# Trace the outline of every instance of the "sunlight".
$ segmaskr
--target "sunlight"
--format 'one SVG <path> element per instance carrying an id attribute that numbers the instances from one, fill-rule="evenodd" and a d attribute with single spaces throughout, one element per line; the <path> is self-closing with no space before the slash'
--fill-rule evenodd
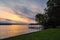
<path id="1" fill-rule="evenodd" d="M 12 11 L 11 9 L 3 7 L 0 7 L 0 18 L 3 18 L 12 20 L 22 22 L 27 23 L 31 23 L 35 22 L 35 21 L 28 18 L 24 18 L 20 16 L 22 15 L 19 16 Z"/>

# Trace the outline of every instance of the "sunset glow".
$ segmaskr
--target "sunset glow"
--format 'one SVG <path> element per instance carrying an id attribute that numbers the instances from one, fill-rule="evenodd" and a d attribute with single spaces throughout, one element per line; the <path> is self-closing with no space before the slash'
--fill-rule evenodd
<path id="1" fill-rule="evenodd" d="M 22 22 L 27 23 L 31 23 L 35 21 L 33 20 L 31 20 L 27 18 L 22 18 L 24 17 L 19 16 L 12 11 L 11 9 L 3 7 L 0 7 L 0 18 L 3 18 L 12 20 Z M 4 10 L 1 10 L 2 9 Z"/>
<path id="2" fill-rule="evenodd" d="M 16 22 L 27 23 L 36 23 L 35 19 L 35 15 L 38 13 L 44 13 L 44 9 L 46 6 L 46 2 L 48 1 L 44 0 L 45 1 L 41 0 L 0 0 L 0 21 L 2 17 L 3 18 L 5 18 L 2 20 L 7 19 L 11 20 L 15 22 L 16 20 Z"/>

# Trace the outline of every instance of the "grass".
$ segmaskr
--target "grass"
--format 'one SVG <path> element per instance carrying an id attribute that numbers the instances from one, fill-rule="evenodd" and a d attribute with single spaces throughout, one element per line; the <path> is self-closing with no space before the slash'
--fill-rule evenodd
<path id="1" fill-rule="evenodd" d="M 44 30 L 40 32 L 38 32 L 27 34 L 14 37 L 5 39 L 6 40 L 60 40 L 60 29 L 46 29 L 48 30 Z"/>

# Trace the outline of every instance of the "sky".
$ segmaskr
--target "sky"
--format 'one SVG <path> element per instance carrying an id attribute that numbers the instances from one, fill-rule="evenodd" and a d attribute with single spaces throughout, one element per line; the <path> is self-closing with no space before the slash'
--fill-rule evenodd
<path id="1" fill-rule="evenodd" d="M 38 13 L 44 13 L 44 8 L 46 8 L 46 4 L 47 0 L 0 0 L 0 18 L 1 22 L 3 20 L 4 21 L 4 19 L 12 20 L 14 21 L 26 23 L 36 23 L 35 19 L 35 15 Z M 6 21 L 8 20 L 5 20 Z M 2 19 L 2 20 L 1 20 L 1 19 Z"/>

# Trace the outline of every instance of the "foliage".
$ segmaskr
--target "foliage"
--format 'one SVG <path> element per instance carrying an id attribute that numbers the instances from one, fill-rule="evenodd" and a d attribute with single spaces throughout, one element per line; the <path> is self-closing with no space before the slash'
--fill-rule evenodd
<path id="1" fill-rule="evenodd" d="M 49 18 L 46 24 L 52 26 L 54 29 L 54 26 L 60 25 L 60 0 L 48 0 L 47 5 L 46 14 L 47 14 Z"/>
<path id="2" fill-rule="evenodd" d="M 45 20 L 44 19 L 44 15 L 39 13 L 35 16 L 35 20 L 40 24 L 43 24 Z"/>

